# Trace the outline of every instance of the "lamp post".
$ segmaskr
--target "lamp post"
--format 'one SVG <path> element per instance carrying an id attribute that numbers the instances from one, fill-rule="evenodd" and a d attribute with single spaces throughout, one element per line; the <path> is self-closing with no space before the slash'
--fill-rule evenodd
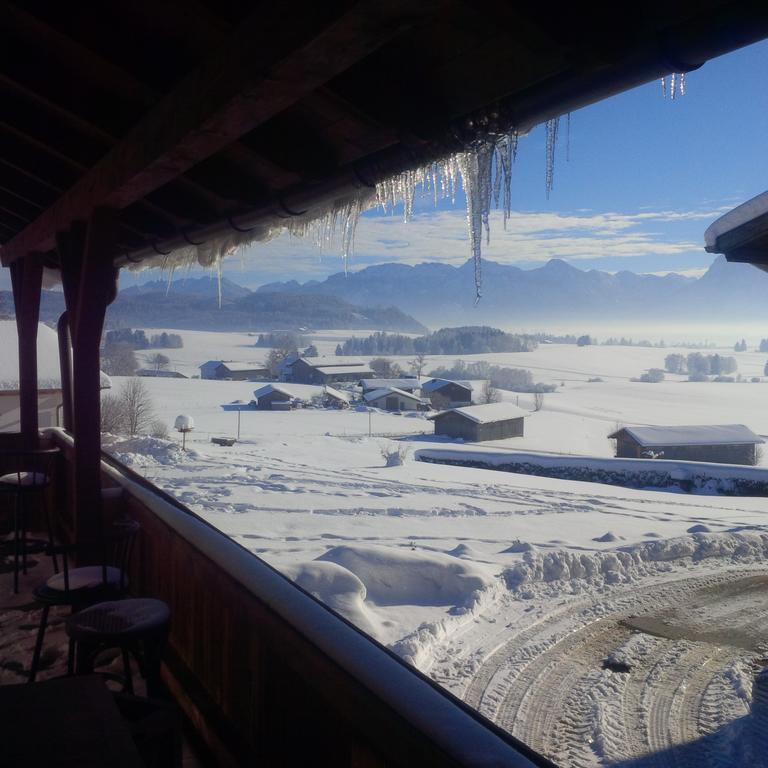
<path id="1" fill-rule="evenodd" d="M 174 428 L 182 434 L 182 450 L 186 450 L 185 444 L 186 440 L 186 434 L 194 430 L 194 421 L 192 417 L 187 415 L 180 415 L 175 418 Z"/>

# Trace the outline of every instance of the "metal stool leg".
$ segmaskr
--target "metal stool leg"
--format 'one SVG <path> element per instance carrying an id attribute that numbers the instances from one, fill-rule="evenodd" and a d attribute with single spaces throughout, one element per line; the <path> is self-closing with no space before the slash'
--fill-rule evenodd
<path id="1" fill-rule="evenodd" d="M 34 683 L 38 669 L 50 608 L 46 603 L 43 608 L 34 651 L 28 682 Z"/>
<path id="2" fill-rule="evenodd" d="M 17 494 L 14 503 L 13 523 L 14 527 L 14 593 L 18 595 L 19 589 L 19 547 L 19 499 Z"/>

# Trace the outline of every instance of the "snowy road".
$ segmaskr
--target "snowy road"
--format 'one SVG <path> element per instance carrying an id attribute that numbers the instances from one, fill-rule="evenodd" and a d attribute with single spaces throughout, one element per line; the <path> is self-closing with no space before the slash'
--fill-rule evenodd
<path id="1" fill-rule="evenodd" d="M 563 609 L 515 634 L 482 663 L 464 692 L 464 698 L 484 714 L 561 765 L 585 767 L 614 764 L 643 756 L 642 767 L 682 766 L 768 765 L 768 759 L 755 739 L 759 712 L 750 713 L 752 677 L 765 661 L 760 645 L 768 636 L 768 574 L 745 576 L 743 569 L 705 577 L 677 580 L 649 587 L 617 590 L 610 600 Z M 659 616 L 657 637 L 632 628 L 635 617 L 649 620 Z M 694 623 L 687 614 L 681 625 L 675 626 L 676 606 L 686 606 L 698 616 Z M 728 620 L 709 641 L 701 639 L 725 613 Z M 739 742 L 734 742 L 730 725 L 743 717 Z"/>

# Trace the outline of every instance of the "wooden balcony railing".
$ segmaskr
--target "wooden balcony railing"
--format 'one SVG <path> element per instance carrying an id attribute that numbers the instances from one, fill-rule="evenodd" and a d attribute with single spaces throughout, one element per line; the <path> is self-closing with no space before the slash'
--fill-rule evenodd
<path id="1" fill-rule="evenodd" d="M 163 599 L 171 606 L 172 628 L 164 675 L 170 689 L 220 765 L 329 765 L 361 768 L 391 766 L 525 766 L 549 764 L 313 598 L 288 579 L 131 470 L 104 455 L 101 485 L 123 490 L 110 494 L 106 506 L 118 504 L 143 527 L 132 563 L 131 588 L 134 593 Z M 66 532 L 72 519 L 65 470 L 57 494 Z M 62 449 L 63 463 L 68 466 L 73 452 L 72 438 L 61 430 L 52 430 L 49 438 Z"/>

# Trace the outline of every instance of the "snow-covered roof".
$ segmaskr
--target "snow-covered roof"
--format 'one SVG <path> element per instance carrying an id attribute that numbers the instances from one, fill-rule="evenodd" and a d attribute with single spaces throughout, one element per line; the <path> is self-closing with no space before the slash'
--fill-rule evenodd
<path id="1" fill-rule="evenodd" d="M 218 365 L 222 364 L 223 360 L 208 360 L 199 366 L 198 365 L 199 369 L 208 368 L 213 368 L 218 367 Z"/>
<path id="2" fill-rule="evenodd" d="M 329 386 L 324 386 L 324 394 L 328 395 L 344 402 L 350 402 L 351 398 L 349 394 Z"/>
<path id="3" fill-rule="evenodd" d="M 646 447 L 663 446 L 727 445 L 738 445 L 764 443 L 766 441 L 742 424 L 729 425 L 658 426 L 637 426 L 625 427 L 612 435 L 613 437 L 623 431 L 629 434 L 641 445 Z"/>
<path id="4" fill-rule="evenodd" d="M 315 368 L 342 367 L 358 366 L 367 365 L 362 359 L 344 356 L 321 356 L 308 358 L 302 356 L 301 359 L 308 365 Z"/>
<path id="5" fill-rule="evenodd" d="M 273 392 L 277 392 L 283 395 L 288 399 L 293 399 L 305 401 L 309 401 L 316 396 L 322 395 L 323 391 L 323 387 L 318 385 L 311 385 L 287 383 L 279 382 L 281 383 L 269 383 L 254 391 L 254 396 L 257 400 Z"/>
<path id="6" fill-rule="evenodd" d="M 412 388 L 420 388 L 421 385 L 419 379 L 415 378 L 378 378 L 364 379 L 360 381 L 360 385 L 363 387 L 364 391 L 392 387 L 399 389 L 406 390 Z"/>
<path id="7" fill-rule="evenodd" d="M 325 375 L 344 374 L 352 373 L 355 374 L 373 373 L 366 363 L 358 363 L 347 366 L 334 365 L 332 366 L 314 366 L 317 371 Z"/>
<path id="8" fill-rule="evenodd" d="M 393 387 L 386 387 L 366 392 L 363 396 L 364 400 L 370 402 L 386 396 L 396 395 L 414 401 L 420 402 L 421 398 L 410 393 Z"/>
<path id="9" fill-rule="evenodd" d="M 37 349 L 38 389 L 61 389 L 61 383 L 59 363 L 58 338 L 56 332 L 49 327 L 41 323 L 38 327 Z M 18 338 L 15 320 L 1 320 L 0 325 L 0 349 L 3 353 L 0 357 L 0 391 L 16 391 L 20 390 L 18 363 Z M 103 390 L 111 387 L 111 379 L 102 372 L 100 385 Z"/>
<path id="10" fill-rule="evenodd" d="M 705 231 L 705 243 L 707 251 L 715 249 L 718 237 L 768 213 L 768 192 L 764 192 L 759 195 L 747 201 L 715 220 Z"/>
<path id="11" fill-rule="evenodd" d="M 427 419 L 434 419 L 449 413 L 455 413 L 466 418 L 475 423 L 483 424 L 530 416 L 530 412 L 510 403 L 504 402 L 495 403 L 469 406 L 449 409 L 435 414 L 428 415 Z"/>
<path id="12" fill-rule="evenodd" d="M 265 368 L 264 363 L 247 362 L 229 362 L 225 361 L 220 364 L 222 365 L 232 372 L 242 372 L 254 370 L 264 370 Z"/>
<path id="13" fill-rule="evenodd" d="M 428 393 L 439 389 L 449 384 L 455 384 L 465 388 L 470 391 L 472 391 L 473 387 L 471 383 L 467 381 L 457 381 L 440 378 L 434 378 L 424 383 L 421 388 L 424 393 Z"/>

